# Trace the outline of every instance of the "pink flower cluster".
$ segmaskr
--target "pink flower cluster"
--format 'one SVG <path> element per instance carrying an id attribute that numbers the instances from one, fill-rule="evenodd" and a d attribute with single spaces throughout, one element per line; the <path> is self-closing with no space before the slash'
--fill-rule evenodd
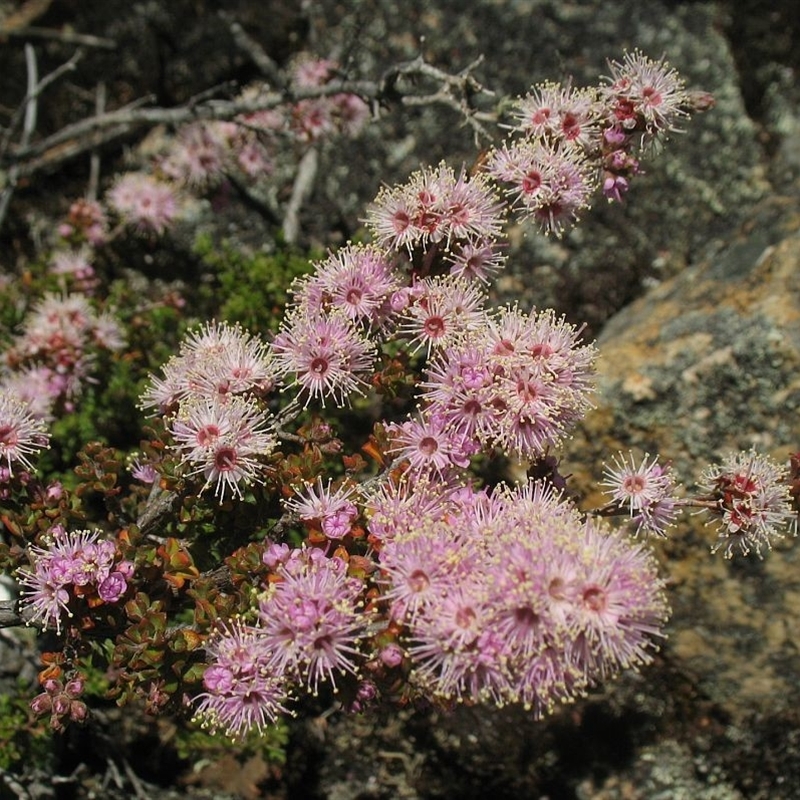
<path id="1" fill-rule="evenodd" d="M 550 447 L 559 443 L 590 406 L 595 350 L 591 345 L 579 345 L 580 331 L 548 311 L 527 315 L 516 309 L 504 308 L 484 315 L 482 324 L 468 326 L 467 332 L 432 356 L 422 387 L 420 422 L 389 425 L 389 432 L 395 443 L 393 451 L 415 472 L 432 470 L 444 476 L 475 452 L 496 448 L 521 459 L 539 458 Z"/>
<path id="2" fill-rule="evenodd" d="M 259 481 L 263 460 L 276 448 L 275 420 L 262 402 L 275 386 L 277 373 L 273 357 L 265 344 L 239 327 L 221 323 L 209 323 L 188 333 L 179 352 L 162 368 L 163 377 L 153 377 L 141 400 L 142 407 L 163 416 L 174 441 L 173 448 L 187 468 L 187 477 L 201 475 L 205 481 L 200 491 L 213 485 L 216 497 L 223 500 L 230 494 L 241 498 L 243 487 Z"/>
<path id="3" fill-rule="evenodd" d="M 590 203 L 599 178 L 603 193 L 609 200 L 620 201 L 627 191 L 630 179 L 639 172 L 639 155 L 657 144 L 687 116 L 691 101 L 678 74 L 663 61 L 654 61 L 638 52 L 625 54 L 623 62 L 610 62 L 611 75 L 604 85 L 594 88 L 580 88 L 548 82 L 537 86 L 517 102 L 514 132 L 522 136 L 492 153 L 487 164 L 489 173 L 510 187 L 506 191 L 525 216 L 532 219 L 543 232 L 560 235 Z"/>
<path id="4" fill-rule="evenodd" d="M 278 716 L 287 713 L 288 688 L 284 676 L 275 670 L 272 664 L 272 651 L 267 640 L 257 628 L 235 621 L 211 637 L 205 647 L 210 664 L 204 673 L 203 684 L 206 691 L 196 697 L 199 702 L 194 717 L 205 727 L 215 730 L 222 730 L 231 737 L 244 736 L 253 729 L 260 730 L 277 721 Z"/>
<path id="5" fill-rule="evenodd" d="M 504 208 L 486 176 L 481 173 L 471 177 L 463 171 L 458 175 L 443 162 L 437 168 L 425 168 L 414 173 L 405 184 L 383 188 L 368 211 L 366 222 L 376 242 L 381 246 L 393 251 L 407 251 L 416 272 L 423 276 L 429 273 L 436 257 L 444 257 L 451 274 L 484 280 L 503 266 L 503 258 L 497 242 L 504 219 Z"/>
<path id="6" fill-rule="evenodd" d="M 66 218 L 58 227 L 57 232 L 60 237 L 76 247 L 86 244 L 92 247 L 100 246 L 105 242 L 108 234 L 108 221 L 104 209 L 98 202 L 84 199 L 78 199 L 71 204 Z"/>
<path id="7" fill-rule="evenodd" d="M 49 437 L 45 423 L 33 414 L 29 405 L 18 397 L 0 387 L 0 484 L 5 483 L 13 474 L 14 466 L 21 466 L 23 470 L 32 470 L 31 456 L 48 447 Z"/>
<path id="8" fill-rule="evenodd" d="M 161 235 L 174 224 L 179 209 L 177 196 L 173 187 L 167 183 L 143 172 L 130 172 L 120 177 L 106 193 L 106 201 L 121 221 L 139 233 L 146 235 L 150 234 Z"/>
<path id="9" fill-rule="evenodd" d="M 157 171 L 176 184 L 197 191 L 204 191 L 216 187 L 228 176 L 236 176 L 252 181 L 272 174 L 283 141 L 308 143 L 336 135 L 356 135 L 370 115 L 367 105 L 355 95 L 343 92 L 317 98 L 301 99 L 285 106 L 244 114 L 230 121 L 213 121 L 192 123 L 181 128 L 165 154 L 157 162 Z M 308 58 L 294 65 L 290 79 L 291 89 L 300 95 L 304 89 L 325 86 L 336 78 L 338 67 L 334 61 Z M 262 84 L 252 84 L 242 95 L 242 100 L 257 101 L 262 94 L 267 99 L 274 99 L 271 88 Z"/>
<path id="10" fill-rule="evenodd" d="M 719 536 L 713 552 L 724 549 L 725 558 L 731 558 L 737 550 L 745 556 L 753 549 L 759 557 L 763 548 L 772 549 L 774 541 L 784 537 L 781 529 L 792 521 L 795 515 L 787 482 L 788 470 L 770 458 L 752 451 L 730 453 L 720 463 L 711 465 L 703 471 L 699 483 L 705 507 L 711 518 L 719 526 Z"/>
<path id="11" fill-rule="evenodd" d="M 634 534 L 665 536 L 666 529 L 674 522 L 678 508 L 678 502 L 675 497 L 676 484 L 670 467 L 659 464 L 656 456 L 651 459 L 647 453 L 638 465 L 630 452 L 627 459 L 621 454 L 615 455 L 612 466 L 606 466 L 606 479 L 603 483 L 611 497 L 611 503 L 614 508 L 628 511 L 632 523 L 636 526 Z"/>
<path id="12" fill-rule="evenodd" d="M 264 560 L 274 574 L 259 602 L 258 619 L 255 625 L 235 623 L 212 637 L 206 648 L 210 663 L 204 675 L 205 692 L 200 695 L 195 717 L 204 724 L 224 731 L 231 736 L 243 736 L 253 728 L 262 729 L 287 711 L 286 704 L 294 687 L 302 685 L 316 694 L 321 683 L 328 682 L 335 688 L 337 675 L 356 674 L 361 656 L 358 646 L 367 629 L 368 618 L 361 607 L 365 584 L 359 579 L 348 576 L 346 563 L 314 549 L 291 549 L 285 545 L 273 545 L 264 553 Z"/>
<path id="13" fill-rule="evenodd" d="M 50 715 L 50 726 L 52 730 L 59 731 L 63 730 L 67 721 L 83 722 L 89 713 L 85 702 L 79 699 L 83 693 L 85 680 L 81 677 L 73 677 L 64 684 L 61 680 L 54 678 L 47 678 L 42 685 L 44 691 L 35 697 L 31 702 L 31 708 L 37 716 Z"/>
<path id="14" fill-rule="evenodd" d="M 551 711 L 555 703 L 572 699 L 600 680 L 650 660 L 655 638 L 660 636 L 669 611 L 653 555 L 644 547 L 579 516 L 573 506 L 535 482 L 515 488 L 498 488 L 490 493 L 461 489 L 437 495 L 437 513 L 419 512 L 427 503 L 423 497 L 404 515 L 393 514 L 390 526 L 379 523 L 380 539 L 379 561 L 392 619 L 404 625 L 402 637 L 412 667 L 411 682 L 437 697 L 458 700 L 524 703 L 538 715 Z"/>
<path id="15" fill-rule="evenodd" d="M 331 480 L 324 486 L 322 479 L 318 478 L 316 484 L 310 484 L 297 491 L 296 495 L 284 502 L 286 509 L 306 523 L 315 525 L 328 540 L 338 541 L 344 539 L 350 532 L 359 514 L 358 508 L 353 501 L 356 497 L 356 487 L 343 483 L 334 490 L 331 486 Z"/>
<path id="16" fill-rule="evenodd" d="M 60 634 L 64 615 L 71 618 L 77 609 L 74 604 L 77 599 L 98 600 L 104 603 L 118 603 L 128 590 L 128 582 L 133 575 L 134 563 L 120 558 L 116 545 L 112 540 L 100 538 L 102 534 L 96 530 L 84 530 L 68 532 L 60 525 L 51 529 L 47 536 L 48 542 L 42 547 L 32 546 L 29 551 L 31 568 L 19 571 L 19 580 L 22 585 L 21 606 L 30 610 L 29 623 L 40 622 L 43 627 L 54 627 Z"/>
<path id="17" fill-rule="evenodd" d="M 44 419 L 51 417 L 56 406 L 63 406 L 69 411 L 73 402 L 81 393 L 83 382 L 91 379 L 97 353 L 103 351 L 116 352 L 125 345 L 123 327 L 109 312 L 97 313 L 87 298 L 80 294 L 68 294 L 62 297 L 49 293 L 30 311 L 24 321 L 23 330 L 4 354 L 7 370 L 0 383 L 3 389 L 14 393 L 29 403 L 33 414 Z"/>

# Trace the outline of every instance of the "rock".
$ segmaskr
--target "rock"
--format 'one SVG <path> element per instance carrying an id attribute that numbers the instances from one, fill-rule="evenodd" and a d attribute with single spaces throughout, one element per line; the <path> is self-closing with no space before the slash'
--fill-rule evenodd
<path id="1" fill-rule="evenodd" d="M 600 393 L 597 406 L 570 444 L 564 470 L 573 472 L 578 485 L 588 487 L 602 472 L 601 461 L 620 448 L 657 453 L 670 461 L 688 489 L 703 467 L 729 451 L 754 447 L 784 463 L 800 445 L 800 291 L 800 218 L 795 197 L 772 197 L 758 205 L 730 243 L 708 256 L 702 263 L 661 284 L 611 319 L 598 341 Z M 800 543 L 789 537 L 761 560 L 754 556 L 729 561 L 708 551 L 716 536 L 702 516 L 686 514 L 667 543 L 654 542 L 669 580 L 674 613 L 661 657 L 690 683 L 697 700 L 683 719 L 661 720 L 690 736 L 688 746 L 719 768 L 721 763 L 753 797 L 793 797 L 795 788 L 774 788 L 771 794 L 758 793 L 770 782 L 761 770 L 752 771 L 758 753 L 767 761 L 766 741 L 777 735 L 783 742 L 796 727 L 794 692 L 800 680 L 797 641 L 800 630 Z M 797 761 L 796 746 L 772 764 L 774 781 Z M 642 674 L 654 692 L 670 691 L 660 667 Z M 597 503 L 599 495 L 588 495 L 587 503 Z"/>

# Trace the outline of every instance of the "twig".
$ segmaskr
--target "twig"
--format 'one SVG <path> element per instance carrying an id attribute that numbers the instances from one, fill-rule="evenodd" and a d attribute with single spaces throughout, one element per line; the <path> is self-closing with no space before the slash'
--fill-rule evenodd
<path id="1" fill-rule="evenodd" d="M 5 36 L 29 39 L 34 38 L 58 41 L 66 44 L 99 49 L 117 50 L 117 42 L 110 39 L 64 30 L 60 30 L 33 26 L 29 26 L 3 32 Z"/>
<path id="2" fill-rule="evenodd" d="M 285 89 L 285 82 L 282 77 L 279 67 L 276 63 L 253 38 L 249 36 L 240 24 L 224 11 L 220 11 L 219 15 L 228 25 L 235 44 L 248 56 L 264 77 L 275 88 Z"/>
<path id="3" fill-rule="evenodd" d="M 107 142 L 140 128 L 162 124 L 177 126 L 194 121 L 226 120 L 306 99 L 315 99 L 340 94 L 354 94 L 366 101 L 376 113 L 381 106 L 397 101 L 410 106 L 441 103 L 465 113 L 478 134 L 490 136 L 475 118 L 472 99 L 480 93 L 488 93 L 471 75 L 475 62 L 457 75 L 451 75 L 426 63 L 421 57 L 410 62 L 392 67 L 379 81 L 363 80 L 335 80 L 321 86 L 284 89 L 231 100 L 209 100 L 205 102 L 194 102 L 173 108 L 150 108 L 128 107 L 86 118 L 70 125 L 33 144 L 21 144 L 0 155 L 4 162 L 19 166 L 19 175 L 29 175 L 43 168 L 55 166 L 96 146 L 98 142 Z M 415 84 L 401 86 L 402 79 L 421 76 L 440 82 L 440 88 L 432 92 L 419 92 Z"/>
<path id="4" fill-rule="evenodd" d="M 39 85 L 38 76 L 38 68 L 35 51 L 31 44 L 26 43 L 24 48 L 27 74 L 27 89 L 24 104 L 24 117 L 23 130 L 21 138 L 21 146 L 27 146 L 36 126 L 38 89 Z M 19 178 L 19 168 L 14 164 L 8 172 L 6 184 L 0 197 L 0 225 L 1 227 Z"/>
<path id="5" fill-rule="evenodd" d="M 318 154 L 316 148 L 311 148 L 303 156 L 299 164 L 290 199 L 286 209 L 283 225 L 283 232 L 286 243 L 290 245 L 296 243 L 299 232 L 299 215 L 303 204 L 308 197 L 312 190 L 318 167 Z"/>
<path id="6" fill-rule="evenodd" d="M 126 775 L 134 790 L 136 797 L 142 800 L 148 800 L 152 797 L 152 793 L 148 791 L 144 783 L 135 773 L 127 760 L 123 758 L 122 763 Z"/>
<path id="7" fill-rule="evenodd" d="M 34 611 L 32 608 L 20 608 L 18 601 L 14 600 L 4 600 L 0 602 L 0 628 L 6 628 L 29 624 L 38 627 L 44 627 L 31 621 Z"/>
<path id="8" fill-rule="evenodd" d="M 78 49 L 68 61 L 58 67 L 54 71 L 43 78 L 31 92 L 30 74 L 29 72 L 28 91 L 25 97 L 15 113 L 0 144 L 0 159 L 5 155 L 17 126 L 27 113 L 28 106 L 31 102 L 35 102 L 44 89 L 66 72 L 74 70 L 78 62 L 83 56 L 83 51 Z M 28 49 L 30 45 L 26 44 L 26 61 Z"/>
<path id="9" fill-rule="evenodd" d="M 92 202 L 97 200 L 100 172 L 100 155 L 99 150 L 96 146 L 91 152 L 90 161 L 90 170 L 89 181 L 87 191 L 87 199 Z M 101 114 L 105 111 L 106 95 L 106 86 L 105 82 L 101 81 L 97 85 L 95 109 L 96 114 Z"/>

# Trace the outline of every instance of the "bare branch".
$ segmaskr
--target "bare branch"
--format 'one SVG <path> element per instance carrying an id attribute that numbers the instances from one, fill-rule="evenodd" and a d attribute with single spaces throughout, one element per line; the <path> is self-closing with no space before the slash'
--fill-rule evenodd
<path id="1" fill-rule="evenodd" d="M 60 30 L 33 26 L 29 26 L 3 32 L 10 38 L 41 39 L 58 41 L 70 45 L 109 50 L 116 50 L 118 45 L 116 41 L 109 39 L 67 30 Z"/>
<path id="2" fill-rule="evenodd" d="M 303 156 L 299 164 L 290 199 L 284 216 L 283 229 L 285 240 L 290 245 L 296 243 L 300 228 L 299 215 L 303 204 L 310 194 L 312 190 L 318 167 L 318 154 L 316 148 L 311 148 Z"/>
<path id="3" fill-rule="evenodd" d="M 37 99 L 39 90 L 38 69 L 35 51 L 31 44 L 26 43 L 24 48 L 27 73 L 27 90 L 24 102 L 24 120 L 21 141 L 22 146 L 27 145 L 36 127 L 37 113 Z M 19 176 L 19 169 L 15 164 L 8 172 L 6 184 L 0 196 L 0 227 L 5 218 L 11 198 L 15 190 Z"/>
<path id="4" fill-rule="evenodd" d="M 285 84 L 278 66 L 274 61 L 253 38 L 249 36 L 240 24 L 224 11 L 220 11 L 219 15 L 228 25 L 235 44 L 247 55 L 269 83 L 275 88 L 285 89 Z"/>
<path id="5" fill-rule="evenodd" d="M 100 173 L 100 151 L 96 148 L 92 150 L 90 158 L 90 171 L 89 182 L 87 192 L 87 200 L 92 201 L 97 201 Z M 106 97 L 106 87 L 105 82 L 101 81 L 97 85 L 96 96 L 95 110 L 97 114 L 101 114 L 105 111 Z"/>
<path id="6" fill-rule="evenodd" d="M 0 628 L 15 627 L 28 624 L 36 624 L 30 622 L 34 612 L 32 608 L 21 609 L 17 600 L 4 600 L 0 602 Z"/>
<path id="7" fill-rule="evenodd" d="M 9 147 L 9 152 L 0 155 L 6 163 L 18 166 L 19 175 L 29 175 L 43 168 L 51 168 L 95 147 L 100 143 L 109 142 L 140 129 L 162 124 L 174 127 L 196 121 L 227 120 L 306 99 L 322 98 L 344 93 L 358 95 L 376 111 L 382 106 L 397 102 L 408 105 L 444 104 L 464 114 L 479 134 L 488 138 L 488 134 L 475 117 L 473 99 L 479 94 L 489 94 L 472 76 L 471 72 L 479 62 L 475 62 L 456 75 L 449 74 L 418 58 L 389 69 L 379 81 L 363 80 L 336 80 L 321 86 L 267 91 L 257 95 L 228 100 L 210 99 L 199 102 L 195 100 L 174 108 L 145 108 L 131 106 L 93 116 L 69 125 L 38 142 Z M 406 79 L 423 77 L 439 85 L 438 89 L 431 91 L 420 90 L 416 83 Z"/>

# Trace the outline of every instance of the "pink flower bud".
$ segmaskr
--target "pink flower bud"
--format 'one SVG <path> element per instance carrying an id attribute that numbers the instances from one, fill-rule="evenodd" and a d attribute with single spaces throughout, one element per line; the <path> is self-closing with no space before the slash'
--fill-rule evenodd
<path id="1" fill-rule="evenodd" d="M 400 665 L 403 659 L 403 651 L 397 644 L 391 643 L 382 649 L 379 655 L 381 662 L 388 667 L 392 668 Z"/>

